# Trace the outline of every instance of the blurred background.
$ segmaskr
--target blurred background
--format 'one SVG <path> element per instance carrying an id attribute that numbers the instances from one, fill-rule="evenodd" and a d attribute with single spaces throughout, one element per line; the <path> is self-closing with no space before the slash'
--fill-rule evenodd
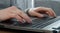
<path id="1" fill-rule="evenodd" d="M 28 9 L 26 8 L 30 8 L 41 7 L 48 7 L 53 9 L 58 16 L 60 16 L 60 0 L 0 0 L 0 9 L 6 8 L 13 5 L 17 7 L 22 9 L 23 10 Z"/>

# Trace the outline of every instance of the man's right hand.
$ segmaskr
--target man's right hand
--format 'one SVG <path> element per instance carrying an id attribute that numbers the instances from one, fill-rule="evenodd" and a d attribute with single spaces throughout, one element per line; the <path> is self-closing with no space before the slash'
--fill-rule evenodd
<path id="1" fill-rule="evenodd" d="M 9 7 L 5 9 L 0 10 L 0 20 L 3 20 L 1 21 L 6 20 L 11 18 L 15 18 L 19 21 L 23 23 L 23 19 L 26 20 L 29 24 L 31 21 L 31 19 L 23 12 L 16 7 L 14 6 L 10 7 Z"/>

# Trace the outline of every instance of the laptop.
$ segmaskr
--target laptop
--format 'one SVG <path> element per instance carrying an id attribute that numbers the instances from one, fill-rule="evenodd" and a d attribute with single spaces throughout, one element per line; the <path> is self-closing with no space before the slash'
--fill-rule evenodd
<path id="1" fill-rule="evenodd" d="M 49 33 L 60 32 L 60 16 L 55 17 L 57 18 L 48 18 L 38 19 L 34 18 L 32 19 L 32 23 L 31 24 L 27 23 L 20 24 L 17 20 L 16 22 L 16 19 L 7 20 L 2 22 L 0 22 L 0 26 L 6 28 L 19 30 L 31 31 L 36 32 Z M 11 23 L 8 23 L 9 22 Z M 12 24 L 12 22 L 13 22 L 13 23 Z"/>
<path id="2" fill-rule="evenodd" d="M 29 31 L 37 32 L 48 33 L 60 33 L 60 16 L 55 17 L 57 18 L 49 18 L 49 17 L 41 19 L 33 18 L 32 19 L 32 23 L 30 24 L 28 23 L 20 24 L 19 21 L 15 20 L 17 19 L 12 19 L 0 22 L 0 27 L 4 28 L 2 27 L 10 29 L 22 30 Z M 57 8 L 56 14 L 59 15 L 59 13 L 57 13 L 58 9 L 60 10 L 57 6 L 56 8 Z M 45 3 L 44 2 L 44 4 L 45 4 Z M 11 6 L 11 5 L 10 4 L 10 6 Z"/>

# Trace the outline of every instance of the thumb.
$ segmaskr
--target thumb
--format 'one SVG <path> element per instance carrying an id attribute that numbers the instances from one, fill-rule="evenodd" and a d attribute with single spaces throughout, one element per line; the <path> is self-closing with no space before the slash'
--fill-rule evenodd
<path id="1" fill-rule="evenodd" d="M 40 13 L 36 12 L 34 12 L 34 16 L 41 18 L 45 16 L 44 15 Z"/>

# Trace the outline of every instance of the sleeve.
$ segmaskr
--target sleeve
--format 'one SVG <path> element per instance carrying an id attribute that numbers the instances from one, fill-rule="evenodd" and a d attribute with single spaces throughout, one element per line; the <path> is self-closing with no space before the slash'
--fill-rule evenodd
<path id="1" fill-rule="evenodd" d="M 25 12 L 28 16 L 30 16 L 28 12 L 30 9 L 26 9 Z"/>
<path id="2" fill-rule="evenodd" d="M 29 8 L 25 10 L 25 12 L 28 16 L 32 17 L 34 16 L 30 16 L 30 14 L 28 12 L 33 9 L 35 8 Z"/>

